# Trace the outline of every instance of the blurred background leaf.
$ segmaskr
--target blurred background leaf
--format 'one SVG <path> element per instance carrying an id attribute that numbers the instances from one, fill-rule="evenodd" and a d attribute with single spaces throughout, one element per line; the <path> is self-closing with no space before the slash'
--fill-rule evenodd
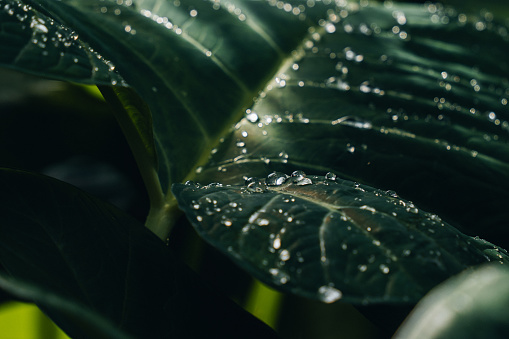
<path id="1" fill-rule="evenodd" d="M 486 265 L 482 268 L 465 272 L 448 280 L 430 292 L 426 297 L 422 299 L 396 334 L 394 338 L 403 338 L 407 339 L 420 338 L 474 338 L 506 338 L 509 334 L 509 289 L 507 282 L 509 271 L 503 266 Z"/>

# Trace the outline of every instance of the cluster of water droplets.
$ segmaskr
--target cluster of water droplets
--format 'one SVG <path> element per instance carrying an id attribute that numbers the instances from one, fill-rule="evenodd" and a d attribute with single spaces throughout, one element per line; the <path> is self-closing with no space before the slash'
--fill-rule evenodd
<path id="1" fill-rule="evenodd" d="M 31 36 L 29 44 L 40 49 L 40 55 L 44 58 L 52 58 L 48 61 L 40 60 L 46 64 L 50 63 L 59 64 L 63 64 L 67 63 L 76 64 L 90 64 L 92 77 L 104 77 L 106 73 L 111 80 L 111 85 L 127 85 L 123 79 L 116 71 L 115 65 L 81 40 L 76 32 L 50 18 L 38 12 L 29 5 L 5 0 L 0 0 L 0 9 L 18 21 L 21 30 L 30 30 Z M 31 49 L 29 53 L 35 53 Z"/>

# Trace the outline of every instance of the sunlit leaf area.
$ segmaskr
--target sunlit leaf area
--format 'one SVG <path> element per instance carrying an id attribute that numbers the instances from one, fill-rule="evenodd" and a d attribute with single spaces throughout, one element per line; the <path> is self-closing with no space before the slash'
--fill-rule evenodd
<path id="1" fill-rule="evenodd" d="M 0 0 L 0 295 L 0 338 L 22 339 L 105 338 L 354 338 L 509 338 L 508 291 L 509 233 L 509 104 L 509 4 L 496 0 L 393 1 L 347 0 Z"/>

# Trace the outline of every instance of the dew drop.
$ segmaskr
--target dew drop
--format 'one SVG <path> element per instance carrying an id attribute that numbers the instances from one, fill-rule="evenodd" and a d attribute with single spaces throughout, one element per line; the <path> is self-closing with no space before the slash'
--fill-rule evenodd
<path id="1" fill-rule="evenodd" d="M 289 176 L 283 173 L 277 172 L 273 172 L 269 174 L 266 179 L 266 184 L 269 186 L 279 186 L 285 183 L 289 177 Z"/>
<path id="2" fill-rule="evenodd" d="M 342 292 L 339 290 L 333 287 L 327 286 L 321 286 L 318 290 L 318 292 L 320 300 L 326 303 L 332 303 L 342 298 Z"/>
<path id="3" fill-rule="evenodd" d="M 325 178 L 328 180 L 335 181 L 337 179 L 337 175 L 335 173 L 329 172 L 327 174 L 326 172 Z"/>
<path id="4" fill-rule="evenodd" d="M 367 269 L 367 265 L 359 265 L 358 268 L 360 272 L 365 272 Z"/>
<path id="5" fill-rule="evenodd" d="M 325 29 L 327 33 L 333 33 L 337 30 L 336 29 L 335 25 L 331 23 L 327 23 L 325 26 Z"/>
<path id="6" fill-rule="evenodd" d="M 390 271 L 389 266 L 388 268 L 385 264 L 381 264 L 379 267 L 383 274 L 388 274 Z"/>
<path id="7" fill-rule="evenodd" d="M 254 123 L 255 123 L 259 120 L 259 116 L 254 112 L 249 109 L 247 109 L 246 112 L 246 119 L 251 122 Z"/>
<path id="8" fill-rule="evenodd" d="M 280 258 L 282 261 L 286 261 L 290 259 L 290 254 L 288 250 L 285 249 L 280 252 Z"/>
<path id="9" fill-rule="evenodd" d="M 281 240 L 279 236 L 278 236 L 274 239 L 273 244 L 273 248 L 277 250 L 278 249 L 281 247 Z"/>

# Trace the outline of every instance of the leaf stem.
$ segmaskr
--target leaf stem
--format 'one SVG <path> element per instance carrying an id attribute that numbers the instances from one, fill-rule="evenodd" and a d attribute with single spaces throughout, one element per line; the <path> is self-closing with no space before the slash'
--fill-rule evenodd
<path id="1" fill-rule="evenodd" d="M 106 101 L 113 107 L 113 112 L 127 140 L 139 169 L 143 181 L 148 193 L 150 204 L 150 208 L 145 225 L 160 238 L 165 241 L 175 221 L 178 211 L 177 204 L 175 199 L 166 199 L 161 187 L 157 171 L 157 161 L 155 149 L 153 141 L 153 131 L 151 115 L 150 111 L 144 102 L 132 88 L 118 87 L 98 86 L 98 87 Z"/>

